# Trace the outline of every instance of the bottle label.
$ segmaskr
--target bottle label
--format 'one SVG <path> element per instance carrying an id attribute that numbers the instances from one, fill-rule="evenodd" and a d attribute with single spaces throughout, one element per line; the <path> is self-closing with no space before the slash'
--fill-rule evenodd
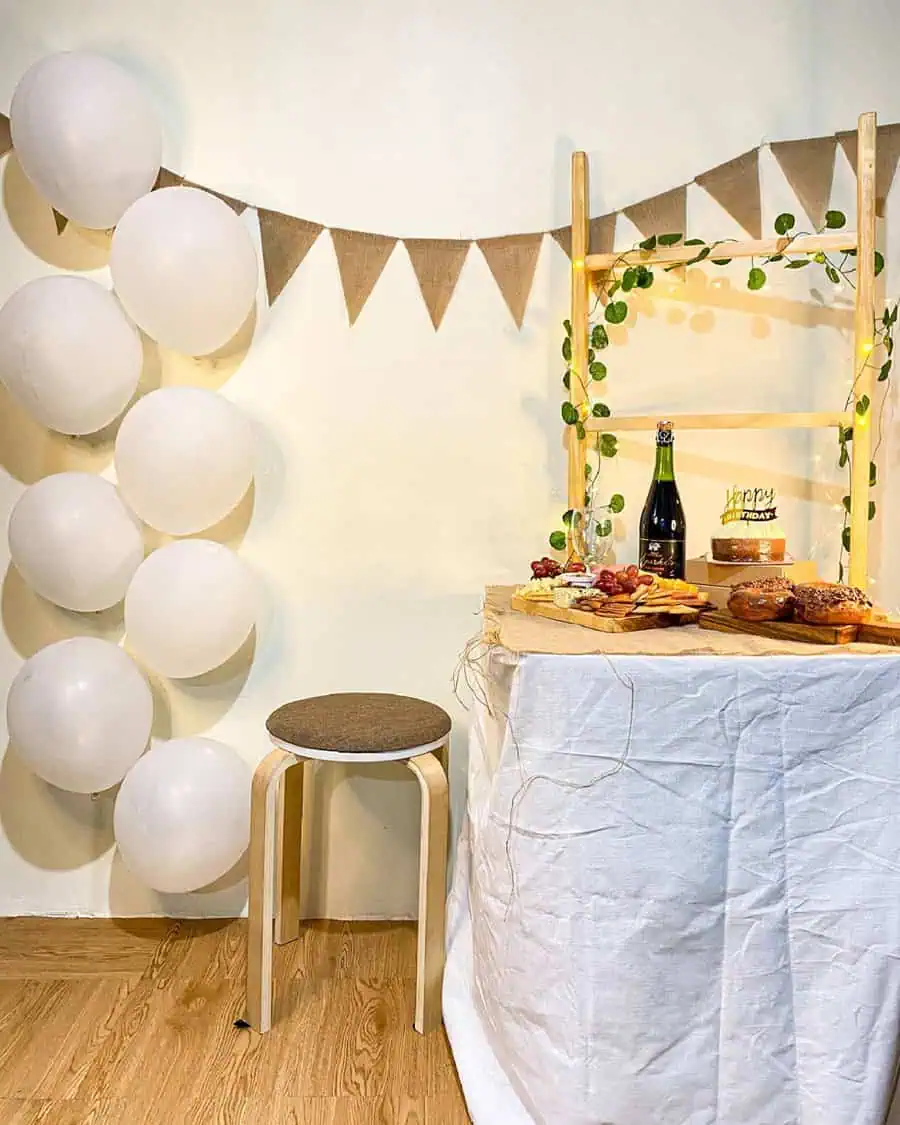
<path id="1" fill-rule="evenodd" d="M 684 541 L 672 539 L 666 540 L 640 538 L 639 566 L 641 570 L 665 578 L 684 578 Z"/>

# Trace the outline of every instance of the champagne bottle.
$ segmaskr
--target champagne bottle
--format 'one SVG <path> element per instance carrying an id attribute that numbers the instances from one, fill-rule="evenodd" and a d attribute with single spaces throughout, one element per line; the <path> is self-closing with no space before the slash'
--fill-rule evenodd
<path id="1" fill-rule="evenodd" d="M 675 479 L 673 459 L 673 428 L 670 422 L 660 421 L 657 426 L 655 470 L 640 522 L 639 566 L 642 570 L 667 578 L 683 579 L 685 570 L 685 518 Z"/>

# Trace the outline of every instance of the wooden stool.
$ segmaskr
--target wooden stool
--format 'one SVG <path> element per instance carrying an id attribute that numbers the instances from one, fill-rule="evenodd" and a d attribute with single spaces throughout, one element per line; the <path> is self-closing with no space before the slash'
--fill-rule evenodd
<path id="1" fill-rule="evenodd" d="M 256 768 L 252 785 L 251 814 L 249 930 L 247 990 L 247 1021 L 258 1032 L 268 1032 L 272 1023 L 273 925 L 275 942 L 283 945 L 299 937 L 300 851 L 304 759 L 349 763 L 405 761 L 418 778 L 422 802 L 420 847 L 415 1030 L 424 1034 L 440 1026 L 444 946 L 449 814 L 447 768 L 451 719 L 440 707 L 417 699 L 397 695 L 363 693 L 331 695 L 290 702 L 270 714 L 266 726 L 275 748 Z"/>

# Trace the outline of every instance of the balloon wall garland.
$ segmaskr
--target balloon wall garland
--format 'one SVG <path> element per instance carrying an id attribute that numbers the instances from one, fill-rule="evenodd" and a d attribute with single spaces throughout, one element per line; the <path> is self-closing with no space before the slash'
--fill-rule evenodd
<path id="1" fill-rule="evenodd" d="M 245 495 L 253 476 L 253 443 L 248 421 L 229 401 L 210 391 L 185 387 L 157 389 L 132 405 L 143 365 L 139 329 L 163 346 L 193 355 L 207 355 L 228 342 L 253 310 L 258 271 L 255 249 L 241 221 L 225 203 L 203 190 L 177 186 L 150 193 L 161 167 L 161 128 L 143 91 L 125 70 L 102 56 L 65 52 L 39 61 L 21 78 L 11 102 L 10 123 L 15 150 L 26 177 L 61 215 L 91 229 L 114 228 L 110 258 L 113 293 L 93 281 L 73 276 L 44 277 L 20 287 L 0 310 L 0 379 L 12 397 L 40 424 L 67 435 L 92 434 L 122 417 L 114 453 L 118 485 L 88 473 L 62 471 L 27 487 L 10 514 L 10 558 L 33 591 L 75 613 L 105 610 L 125 600 L 126 644 L 144 665 L 165 677 L 194 677 L 216 668 L 240 649 L 254 628 L 255 594 L 252 577 L 235 553 L 210 539 L 176 540 L 145 555 L 142 524 L 175 537 L 200 533 L 225 517 Z M 194 737 L 151 744 L 152 693 L 134 658 L 112 642 L 77 636 L 48 646 L 25 661 L 11 687 L 6 705 L 11 743 L 36 774 L 57 787 L 87 794 L 120 784 L 114 818 L 116 840 L 127 867 L 151 887 L 169 893 L 193 891 L 224 875 L 246 850 L 249 834 L 250 769 L 234 750 L 214 740 Z"/>

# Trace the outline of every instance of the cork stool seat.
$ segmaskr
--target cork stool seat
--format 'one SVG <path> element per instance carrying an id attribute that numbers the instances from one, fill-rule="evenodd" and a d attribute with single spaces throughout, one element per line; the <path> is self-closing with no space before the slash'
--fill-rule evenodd
<path id="1" fill-rule="evenodd" d="M 273 943 L 284 944 L 299 937 L 300 858 L 303 806 L 303 766 L 306 759 L 348 763 L 405 761 L 418 780 L 421 797 L 416 1007 L 413 1026 L 423 1035 L 440 1025 L 449 815 L 447 768 L 451 719 L 439 706 L 412 697 L 373 693 L 342 693 L 292 701 L 273 711 L 266 723 L 273 750 L 258 766 L 253 777 L 251 817 L 249 936 L 247 990 L 247 1021 L 259 1032 L 269 1031 L 272 1023 L 272 979 Z"/>

